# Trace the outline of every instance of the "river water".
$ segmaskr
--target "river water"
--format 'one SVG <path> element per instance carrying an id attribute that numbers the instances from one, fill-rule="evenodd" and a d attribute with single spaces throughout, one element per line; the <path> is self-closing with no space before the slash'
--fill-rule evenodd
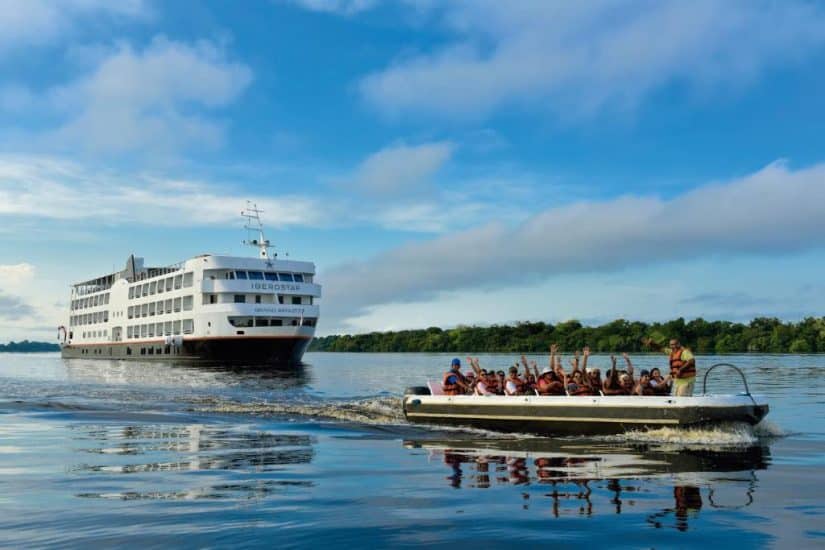
<path id="1" fill-rule="evenodd" d="M 699 372 L 719 361 L 742 366 L 753 392 L 767 396 L 772 411 L 757 429 L 734 425 L 712 430 L 664 430 L 597 438 L 544 438 L 468 430 L 424 428 L 407 425 L 399 411 L 402 389 L 438 377 L 452 356 L 440 354 L 357 354 L 309 353 L 302 368 L 282 371 L 174 363 L 62 359 L 56 354 L 0 354 L 0 545 L 5 547 L 76 546 L 320 546 L 325 545 L 482 547 L 527 543 L 600 547 L 683 547 L 717 545 L 806 548 L 825 545 L 825 356 L 750 356 L 699 357 Z M 739 392 L 742 386 L 735 374 L 716 369 L 708 381 L 708 393 Z M 481 365 L 505 368 L 514 356 L 480 355 Z M 665 365 L 662 356 L 638 356 L 637 368 Z M 608 358 L 596 356 L 590 364 L 604 368 Z"/>

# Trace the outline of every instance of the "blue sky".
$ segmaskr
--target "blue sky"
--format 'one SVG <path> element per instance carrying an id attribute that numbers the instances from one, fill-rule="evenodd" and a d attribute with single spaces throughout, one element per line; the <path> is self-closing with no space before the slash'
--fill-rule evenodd
<path id="1" fill-rule="evenodd" d="M 0 8 L 0 339 L 49 338 L 63 319 L 69 283 L 120 267 L 130 252 L 154 264 L 172 263 L 202 252 L 242 253 L 239 211 L 248 199 L 258 202 L 280 253 L 316 262 L 324 289 L 320 333 L 577 318 L 593 324 L 618 317 L 649 320 L 699 316 L 738 320 L 766 314 L 792 319 L 825 313 L 825 136 L 825 3 L 744 1 L 555 3 L 551 2 L 322 0 L 207 2 L 9 0 Z"/>

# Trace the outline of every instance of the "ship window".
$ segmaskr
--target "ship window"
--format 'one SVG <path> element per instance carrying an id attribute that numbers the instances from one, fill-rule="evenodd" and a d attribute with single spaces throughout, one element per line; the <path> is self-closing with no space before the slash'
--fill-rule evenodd
<path id="1" fill-rule="evenodd" d="M 142 285 L 142 296 L 147 296 L 149 291 L 149 284 L 147 283 Z"/>
<path id="2" fill-rule="evenodd" d="M 135 298 L 134 297 L 134 287 L 130 287 L 129 289 L 129 293 L 128 295 L 129 299 Z"/>
<path id="3" fill-rule="evenodd" d="M 247 273 L 244 271 L 236 271 L 236 278 L 239 279 L 245 280 L 249 277 L 247 277 Z"/>
<path id="4" fill-rule="evenodd" d="M 164 334 L 167 335 L 171 335 L 172 333 L 172 322 L 167 320 L 164 324 Z"/>
<path id="5" fill-rule="evenodd" d="M 284 304 L 284 296 L 282 295 L 278 295 L 278 303 L 280 304 Z"/>
<path id="6" fill-rule="evenodd" d="M 313 318 L 304 318 L 302 324 L 303 326 L 307 326 L 311 327 L 315 325 L 315 319 Z"/>
<path id="7" fill-rule="evenodd" d="M 233 280 L 235 279 L 235 275 L 233 271 L 230 271 L 225 273 L 225 278 L 228 279 Z"/>
<path id="8" fill-rule="evenodd" d="M 184 319 L 182 323 L 182 329 L 184 334 L 190 334 L 192 333 L 194 329 L 193 324 L 193 320 L 191 319 Z"/>
<path id="9" fill-rule="evenodd" d="M 266 280 L 271 281 L 276 281 L 278 280 L 277 273 L 271 272 L 266 272 L 264 275 Z"/>
<path id="10" fill-rule="evenodd" d="M 176 289 L 180 289 L 182 284 L 182 276 L 177 274 L 174 278 L 174 288 Z"/>
<path id="11" fill-rule="evenodd" d="M 294 305 L 300 305 L 301 303 L 301 297 L 299 296 L 292 296 L 292 298 L 291 303 Z"/>
<path id="12" fill-rule="evenodd" d="M 148 313 L 150 316 L 154 316 L 155 314 L 156 306 L 154 302 L 148 304 Z"/>
<path id="13" fill-rule="evenodd" d="M 177 320 L 173 322 L 173 334 L 178 336 L 181 332 L 181 320 Z"/>
<path id="14" fill-rule="evenodd" d="M 193 297 L 194 296 L 190 295 L 188 296 L 184 296 L 183 299 L 183 310 L 185 311 L 189 311 L 193 309 Z"/>
<path id="15" fill-rule="evenodd" d="M 283 326 L 283 319 L 271 319 L 271 326 Z"/>
<path id="16" fill-rule="evenodd" d="M 132 338 L 132 328 L 133 327 L 129 326 L 127 328 L 127 338 Z"/>
<path id="17" fill-rule="evenodd" d="M 152 323 L 150 323 L 147 328 L 147 336 L 149 337 L 153 337 L 155 333 L 155 325 Z"/>
<path id="18" fill-rule="evenodd" d="M 245 295 L 241 294 L 242 295 L 234 295 L 234 303 L 245 303 Z"/>
<path id="19" fill-rule="evenodd" d="M 264 278 L 263 273 L 258 271 L 249 271 L 248 274 L 250 280 L 263 280 Z"/>
<path id="20" fill-rule="evenodd" d="M 141 324 L 140 333 L 141 337 L 146 337 L 147 333 L 147 325 L 143 324 L 142 326 Z"/>
<path id="21" fill-rule="evenodd" d="M 293 326 L 297 326 L 298 324 L 298 320 L 296 319 L 292 319 L 290 323 L 292 327 Z"/>
<path id="22" fill-rule="evenodd" d="M 181 309 L 181 305 L 182 299 L 179 297 L 174 299 L 174 311 L 178 313 Z"/>
<path id="23" fill-rule="evenodd" d="M 184 273 L 183 278 L 183 287 L 187 288 L 192 286 L 193 284 L 193 273 L 191 272 L 187 272 L 189 273 Z"/>
<path id="24" fill-rule="evenodd" d="M 294 273 L 294 281 L 297 282 L 304 282 L 303 274 L 296 273 L 295 275 Z"/>
<path id="25" fill-rule="evenodd" d="M 253 317 L 241 316 L 231 316 L 227 318 L 231 325 L 235 327 L 253 327 Z"/>
<path id="26" fill-rule="evenodd" d="M 290 273 L 278 273 L 280 281 L 286 281 L 291 282 L 294 280 L 292 274 Z"/>
<path id="27" fill-rule="evenodd" d="M 261 302 L 262 296 L 260 295 L 255 295 L 255 303 L 260 304 Z"/>
<path id="28" fill-rule="evenodd" d="M 173 288 L 173 279 L 174 278 L 170 277 L 166 279 L 166 281 L 165 285 L 166 291 L 171 291 Z"/>
<path id="29" fill-rule="evenodd" d="M 103 312 L 103 322 L 108 322 L 108 310 Z"/>
<path id="30" fill-rule="evenodd" d="M 213 294 L 209 296 L 209 302 L 210 304 L 214 304 L 217 303 L 217 295 Z"/>
<path id="31" fill-rule="evenodd" d="M 172 311 L 173 300 L 171 299 L 167 299 L 165 302 L 165 308 L 167 313 L 171 313 Z"/>
<path id="32" fill-rule="evenodd" d="M 156 294 L 157 283 L 158 282 L 154 281 L 150 283 L 150 287 L 149 294 L 152 295 Z"/>
<path id="33" fill-rule="evenodd" d="M 269 320 L 268 318 L 256 317 L 255 320 L 255 326 L 258 327 L 265 327 L 269 326 Z"/>

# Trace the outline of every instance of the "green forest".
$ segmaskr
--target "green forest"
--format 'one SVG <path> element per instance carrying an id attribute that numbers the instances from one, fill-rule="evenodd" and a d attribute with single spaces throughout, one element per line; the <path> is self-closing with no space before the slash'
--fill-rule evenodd
<path id="1" fill-rule="evenodd" d="M 756 318 L 746 324 L 723 321 L 707 321 L 701 318 L 686 321 L 682 318 L 662 323 L 635 322 L 619 319 L 600 326 L 586 326 L 575 320 L 554 324 L 539 322 L 523 322 L 513 325 L 463 326 L 447 329 L 432 327 L 426 329 L 317 337 L 311 344 L 310 351 L 357 352 L 453 352 L 457 353 L 480 352 L 546 352 L 552 343 L 558 344 L 561 350 L 567 352 L 579 349 L 586 345 L 596 352 L 648 352 L 641 343 L 642 337 L 649 337 L 658 342 L 666 343 L 668 338 L 674 337 L 697 353 L 825 353 L 825 317 L 817 318 L 810 317 L 798 322 L 783 322 L 775 318 Z"/>
<path id="2" fill-rule="evenodd" d="M 0 344 L 0 352 L 46 352 L 59 351 L 60 349 L 59 345 L 53 343 L 39 342 L 25 340 L 20 342 L 10 342 L 7 344 Z"/>

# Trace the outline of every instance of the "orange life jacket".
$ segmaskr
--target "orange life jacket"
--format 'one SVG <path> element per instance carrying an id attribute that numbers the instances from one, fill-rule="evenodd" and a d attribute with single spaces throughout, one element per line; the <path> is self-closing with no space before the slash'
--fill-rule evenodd
<path id="1" fill-rule="evenodd" d="M 674 378 L 689 378 L 696 375 L 695 365 L 679 374 L 679 369 L 683 367 L 687 362 L 681 359 L 684 348 L 680 348 L 671 351 L 670 358 L 670 365 L 671 373 Z"/>
<path id="2" fill-rule="evenodd" d="M 453 377 L 457 381 L 461 379 L 461 374 L 453 371 L 449 371 L 444 374 L 442 382 L 442 388 L 445 394 L 450 395 L 458 395 L 461 391 L 461 387 L 456 383 L 452 383 L 448 381 Z"/>

